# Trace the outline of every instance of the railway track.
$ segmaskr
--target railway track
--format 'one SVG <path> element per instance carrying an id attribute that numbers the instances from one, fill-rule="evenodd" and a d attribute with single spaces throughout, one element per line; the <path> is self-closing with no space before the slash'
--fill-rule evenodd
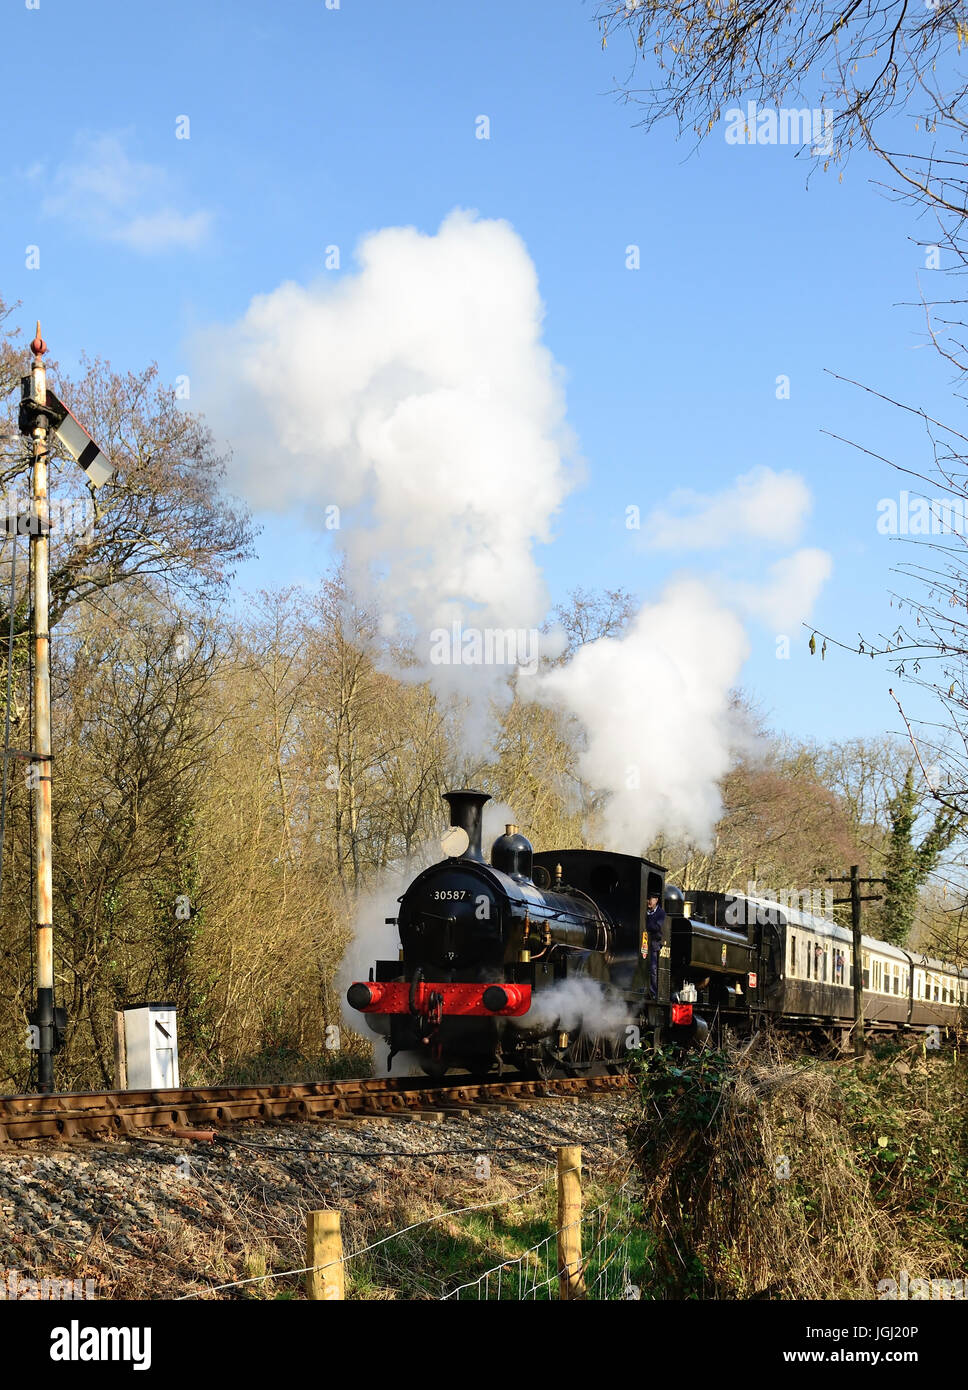
<path id="1" fill-rule="evenodd" d="M 573 1079 L 477 1081 L 455 1078 L 452 1084 L 427 1086 L 420 1078 L 365 1079 L 288 1085 L 48 1094 L 0 1097 L 0 1144 L 31 1139 L 115 1135 L 119 1137 L 156 1129 L 186 1131 L 198 1126 L 221 1127 L 241 1120 L 304 1119 L 335 1121 L 424 1112 L 455 1112 L 469 1105 L 484 1106 L 619 1090 L 628 1084 L 628 1077 L 621 1075 Z"/>

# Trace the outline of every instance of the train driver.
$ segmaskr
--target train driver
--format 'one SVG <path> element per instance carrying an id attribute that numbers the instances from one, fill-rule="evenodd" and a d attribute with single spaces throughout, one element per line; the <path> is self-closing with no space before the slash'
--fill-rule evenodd
<path id="1" fill-rule="evenodd" d="M 662 933 L 666 918 L 666 914 L 660 904 L 658 894 L 647 897 L 646 927 L 648 939 L 648 957 L 650 992 L 653 998 L 658 998 L 658 964 L 662 941 Z"/>

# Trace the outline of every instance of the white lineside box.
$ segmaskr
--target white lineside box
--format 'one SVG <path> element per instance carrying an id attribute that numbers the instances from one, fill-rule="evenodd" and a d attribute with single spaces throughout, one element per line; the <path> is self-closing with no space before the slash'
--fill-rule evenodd
<path id="1" fill-rule="evenodd" d="M 172 1003 L 148 1003 L 126 1007 L 123 1011 L 126 1060 L 127 1066 L 127 1086 L 129 1090 L 178 1088 L 180 1084 L 178 1061 L 176 1008 Z"/>

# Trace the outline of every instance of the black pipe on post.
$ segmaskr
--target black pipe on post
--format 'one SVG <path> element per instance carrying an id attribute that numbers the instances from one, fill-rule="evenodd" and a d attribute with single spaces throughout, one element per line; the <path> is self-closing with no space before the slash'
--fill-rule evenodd
<path id="1" fill-rule="evenodd" d="M 483 862 L 482 845 L 482 817 L 483 807 L 491 798 L 489 794 L 470 789 L 464 789 L 443 793 L 443 799 L 448 802 L 450 811 L 450 822 L 452 826 L 463 828 L 468 835 L 469 845 L 460 857 L 478 862 Z"/>

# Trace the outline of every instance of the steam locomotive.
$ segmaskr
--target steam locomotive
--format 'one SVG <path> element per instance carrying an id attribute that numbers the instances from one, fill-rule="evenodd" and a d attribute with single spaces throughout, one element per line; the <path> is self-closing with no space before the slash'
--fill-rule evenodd
<path id="1" fill-rule="evenodd" d="M 851 934 L 831 922 L 767 900 L 717 893 L 682 894 L 659 865 L 637 856 L 581 849 L 537 853 L 513 824 L 493 843 L 489 864 L 482 854 L 482 816 L 489 794 L 469 789 L 445 792 L 452 827 L 441 842 L 445 858 L 417 875 L 399 900 L 398 917 L 386 920 L 399 929 L 399 959 L 377 961 L 366 980 L 351 984 L 346 1000 L 388 1046 L 388 1068 L 398 1053 L 411 1054 L 429 1076 L 455 1069 L 481 1074 L 512 1069 L 526 1076 L 580 1075 L 621 1069 L 630 1049 L 673 1041 L 691 1046 L 726 1028 L 747 1033 L 767 1020 L 843 1042 L 854 1022 Z M 968 973 L 864 937 L 864 1010 L 869 1032 L 935 1028 L 946 1034 L 959 1029 L 968 999 Z M 646 904 L 654 895 L 667 913 L 658 950 L 657 991 L 650 990 Z"/>

